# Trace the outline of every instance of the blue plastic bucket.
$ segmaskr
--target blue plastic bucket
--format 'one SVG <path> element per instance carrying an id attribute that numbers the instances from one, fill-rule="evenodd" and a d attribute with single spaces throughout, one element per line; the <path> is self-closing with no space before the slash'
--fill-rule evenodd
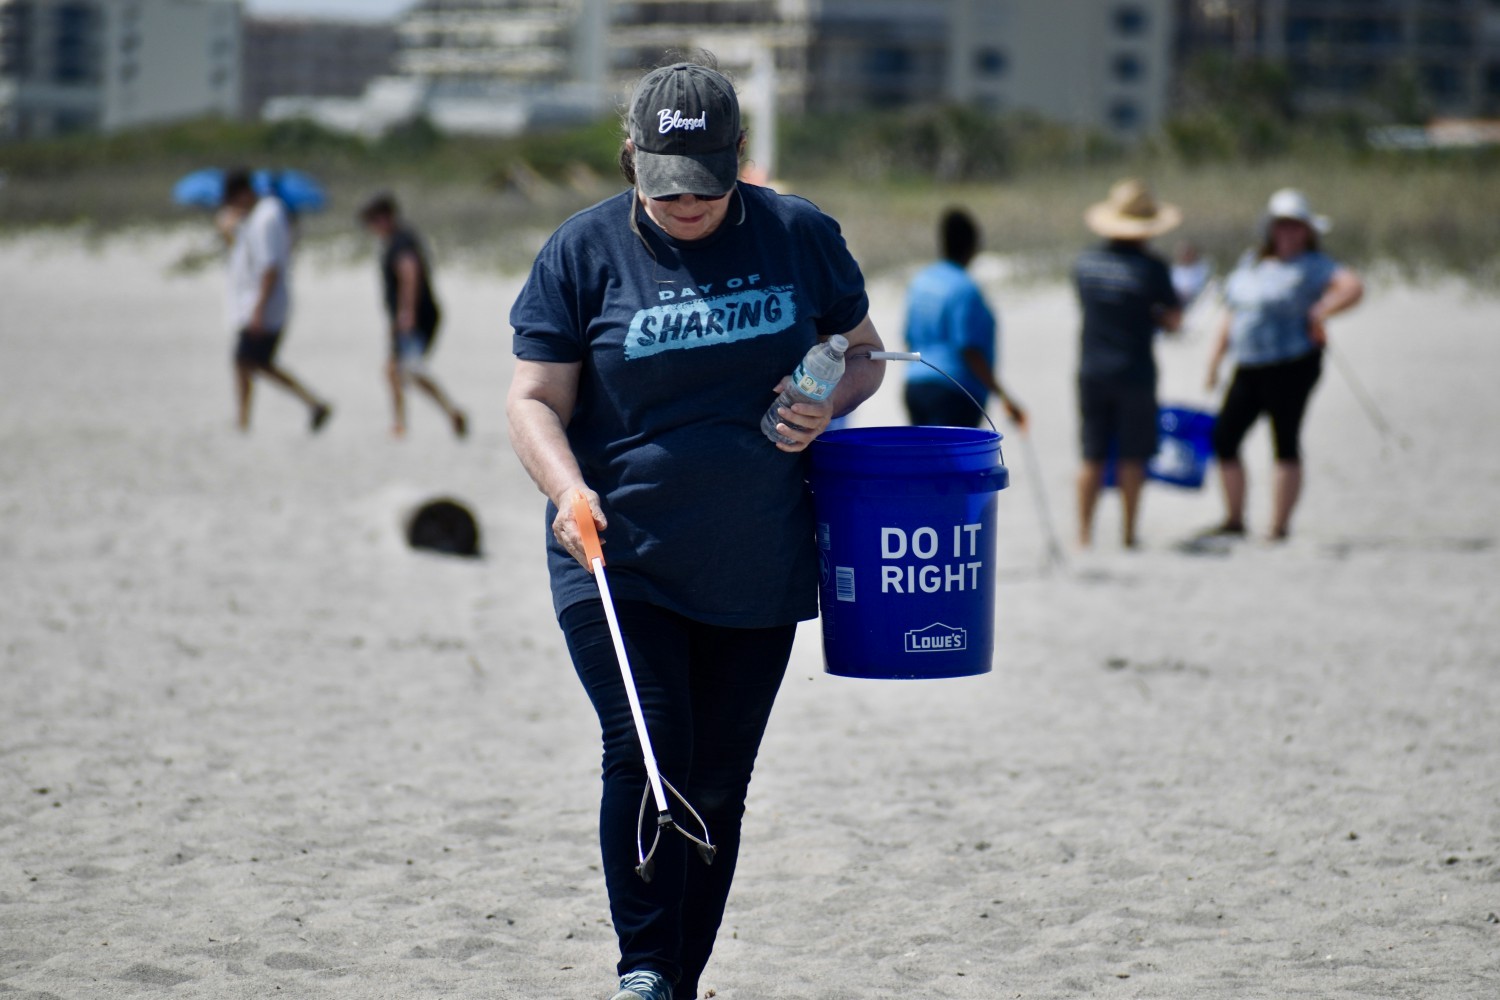
<path id="1" fill-rule="evenodd" d="M 1191 408 L 1176 406 L 1161 406 L 1158 412 L 1158 449 L 1147 465 L 1147 475 L 1155 480 L 1191 489 L 1202 488 L 1208 463 L 1212 455 L 1212 435 L 1215 424 L 1215 414 Z"/>
<path id="2" fill-rule="evenodd" d="M 826 672 L 839 676 L 884 679 L 926 679 L 977 675 L 991 670 L 996 605 L 994 564 L 997 492 L 1008 485 L 1008 471 L 1002 463 L 999 434 L 988 430 L 945 427 L 874 427 L 827 431 L 812 446 L 809 484 L 815 504 L 820 572 L 820 602 Z"/>
<path id="3" fill-rule="evenodd" d="M 1212 435 L 1216 420 L 1214 413 L 1183 406 L 1163 406 L 1158 408 L 1158 437 L 1157 450 L 1147 463 L 1147 478 L 1190 489 L 1200 489 L 1204 483 L 1208 464 L 1212 457 Z M 1106 461 L 1103 484 L 1106 489 L 1117 486 L 1117 460 L 1112 450 Z"/>

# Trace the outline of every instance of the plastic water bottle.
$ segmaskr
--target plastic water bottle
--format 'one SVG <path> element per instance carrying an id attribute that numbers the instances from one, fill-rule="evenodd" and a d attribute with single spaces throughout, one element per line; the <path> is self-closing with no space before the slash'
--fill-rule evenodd
<path id="1" fill-rule="evenodd" d="M 846 337 L 835 335 L 811 348 L 792 375 L 790 386 L 780 394 L 761 421 L 761 429 L 771 441 L 788 444 L 796 443 L 776 430 L 778 422 L 787 422 L 778 413 L 778 408 L 789 408 L 798 402 L 821 402 L 828 399 L 845 370 L 845 353 L 848 347 Z"/>

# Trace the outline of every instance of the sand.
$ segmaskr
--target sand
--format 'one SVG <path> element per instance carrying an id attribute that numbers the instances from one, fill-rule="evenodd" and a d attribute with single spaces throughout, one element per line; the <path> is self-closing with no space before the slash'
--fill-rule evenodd
<path id="1" fill-rule="evenodd" d="M 414 401 L 410 439 L 389 440 L 374 265 L 324 251 L 301 260 L 285 363 L 337 403 L 332 424 L 314 438 L 297 403 L 261 388 L 251 435 L 233 432 L 220 273 L 167 274 L 196 233 L 84 242 L 68 235 L 0 243 L 0 996 L 29 1000 L 113 998 L 601 998 L 610 995 L 614 947 L 594 845 L 599 753 L 592 715 L 562 650 L 543 575 L 541 501 L 507 447 L 502 403 L 510 365 L 506 311 L 520 279 L 453 263 L 438 275 L 448 319 L 433 369 L 473 414 L 474 436 L 458 444 L 426 401 Z M 1497 305 L 1449 284 L 1415 289 L 1374 280 L 1365 306 L 1332 328 L 1342 356 L 1395 431 L 1381 434 L 1340 372 L 1327 372 L 1309 418 L 1306 498 L 1291 542 L 1188 555 L 1177 544 L 1219 516 L 1214 493 L 1150 488 L 1139 553 L 1120 553 L 1115 499 L 1101 509 L 1097 550 L 1048 568 L 1048 538 L 1072 539 L 1074 305 L 1063 286 L 1011 288 L 993 259 L 985 269 L 1006 323 L 1006 379 L 1032 411 L 1038 468 L 1011 442 L 1012 487 L 1000 496 L 999 637 L 993 674 L 962 680 L 872 683 L 824 676 L 815 624 L 804 625 L 752 790 L 740 875 L 706 986 L 728 1000 L 899 998 L 1494 997 L 1500 989 L 1500 476 Z M 439 494 L 465 499 L 481 517 L 486 557 L 478 562 L 410 552 L 398 534 L 403 509 Z M 1196 316 L 1185 338 L 1162 346 L 1164 398 L 1199 404 L 1209 316 Z M 874 318 L 890 339 L 899 333 L 900 275 L 874 282 Z M 1262 431 L 1249 442 L 1255 524 L 1265 528 L 1268 444 Z M 858 417 L 859 423 L 899 419 L 895 380 Z"/>

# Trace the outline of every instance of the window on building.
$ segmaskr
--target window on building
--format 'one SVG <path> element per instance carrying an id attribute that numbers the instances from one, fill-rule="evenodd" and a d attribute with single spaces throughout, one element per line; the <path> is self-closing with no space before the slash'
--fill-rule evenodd
<path id="1" fill-rule="evenodd" d="M 1383 16 L 1358 17 L 1340 22 L 1336 36 L 1338 42 L 1388 50 L 1399 46 L 1402 39 L 1402 27 L 1399 17 Z"/>
<path id="2" fill-rule="evenodd" d="M 33 31 L 34 5 L 28 0 L 19 0 L 0 8 L 0 76 L 21 80 L 28 78 L 31 73 L 31 51 Z"/>
<path id="3" fill-rule="evenodd" d="M 1121 99 L 1111 103 L 1107 110 L 1107 118 L 1110 125 L 1118 131 L 1134 131 L 1139 128 L 1142 116 L 1138 105 L 1133 101 Z"/>
<path id="4" fill-rule="evenodd" d="M 1111 61 L 1111 73 L 1117 81 L 1131 83 L 1140 81 L 1145 75 L 1145 64 L 1142 58 L 1133 53 L 1117 53 Z"/>
<path id="5" fill-rule="evenodd" d="M 911 69 L 911 52 L 904 47 L 877 47 L 870 50 L 865 62 L 866 71 L 872 75 L 881 76 L 897 76 L 907 74 Z"/>
<path id="6" fill-rule="evenodd" d="M 1452 18 L 1434 18 L 1425 18 L 1418 23 L 1417 36 L 1419 43 L 1429 46 L 1452 48 L 1466 48 L 1472 44 L 1472 36 L 1468 25 L 1463 21 Z"/>
<path id="7" fill-rule="evenodd" d="M 995 77 L 1003 75 L 1008 67 L 1008 61 L 1006 53 L 1000 49 L 992 47 L 982 47 L 975 52 L 975 70 L 980 76 Z"/>
<path id="8" fill-rule="evenodd" d="M 96 12 L 91 5 L 83 3 L 63 3 L 54 8 L 53 82 L 64 84 L 92 83 L 96 78 Z"/>
<path id="9" fill-rule="evenodd" d="M 1134 4 L 1122 4 L 1115 8 L 1112 19 L 1115 30 L 1118 34 L 1125 36 L 1137 36 L 1145 32 L 1149 23 L 1148 15 L 1142 7 Z"/>
<path id="10" fill-rule="evenodd" d="M 1423 87 L 1430 95 L 1442 99 L 1451 99 L 1461 97 L 1465 91 L 1463 77 L 1458 67 L 1442 64 L 1429 64 L 1420 67 L 1420 77 Z"/>
<path id="11" fill-rule="evenodd" d="M 52 123 L 54 131 L 58 134 L 70 134 L 91 131 L 98 126 L 97 116 L 93 111 L 73 110 L 60 110 L 54 113 Z"/>

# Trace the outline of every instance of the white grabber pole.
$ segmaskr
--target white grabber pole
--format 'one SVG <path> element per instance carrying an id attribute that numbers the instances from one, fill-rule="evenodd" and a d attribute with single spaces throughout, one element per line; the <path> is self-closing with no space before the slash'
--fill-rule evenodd
<path id="1" fill-rule="evenodd" d="M 711 864 L 716 853 L 701 815 L 660 774 L 604 568 L 602 547 L 592 512 L 584 495 L 576 491 L 572 503 L 572 511 L 594 579 L 598 588 L 640 746 L 648 781 L 643 797 L 636 829 L 638 856 L 637 874 L 645 881 L 650 882 L 654 870 L 653 857 L 663 829 L 677 831 L 696 846 L 698 854 L 705 864 Z M 671 813 L 667 794 L 681 803 L 703 831 L 701 838 L 678 826 Z M 649 850 L 642 846 L 640 831 L 645 819 L 648 800 L 654 803 L 657 811 L 655 832 Z"/>

